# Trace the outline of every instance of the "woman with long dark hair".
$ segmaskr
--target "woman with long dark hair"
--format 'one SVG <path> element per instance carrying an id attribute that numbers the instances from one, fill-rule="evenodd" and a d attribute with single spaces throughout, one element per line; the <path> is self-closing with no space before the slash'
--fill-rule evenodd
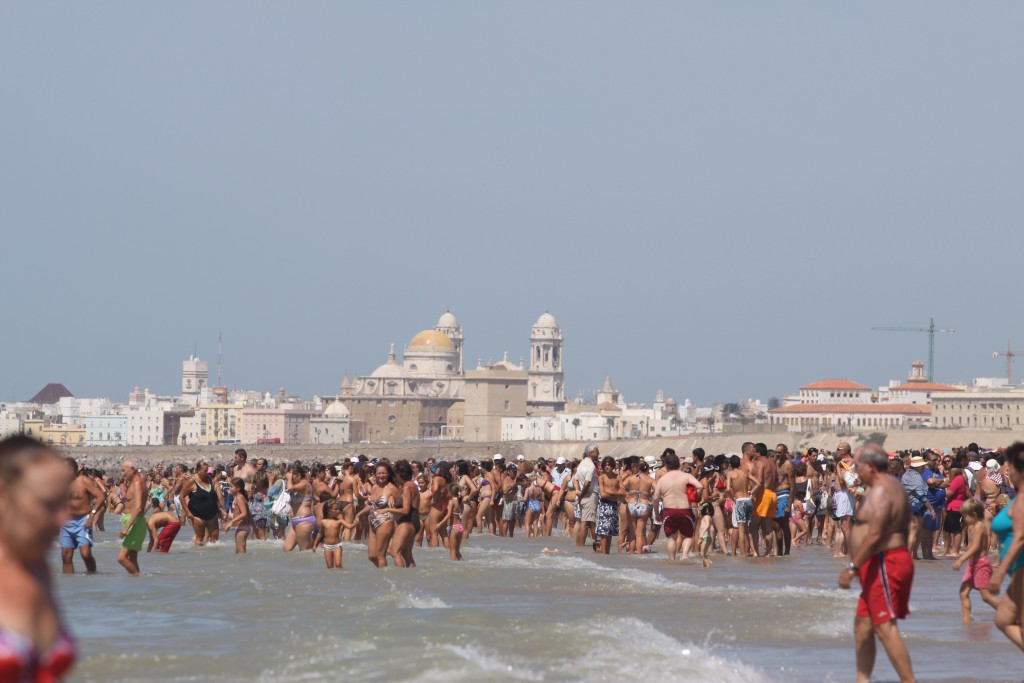
<path id="1" fill-rule="evenodd" d="M 395 559 L 396 566 L 410 568 L 415 566 L 412 549 L 416 536 L 420 529 L 419 504 L 419 489 L 414 479 L 413 469 L 407 460 L 395 461 L 393 468 L 400 488 L 400 493 L 394 507 L 383 510 L 394 515 L 396 527 L 387 552 Z"/>
<path id="2" fill-rule="evenodd" d="M 1016 495 L 1012 502 L 1000 511 L 991 522 L 991 530 L 998 540 L 1000 551 L 1000 561 L 989 582 L 989 590 L 994 595 L 999 594 L 1001 581 L 1005 576 L 1010 575 L 1010 587 L 996 610 L 995 623 L 1015 645 L 1024 651 L 1024 635 L 1021 630 L 1024 619 L 1024 503 L 1020 502 L 1024 494 L 1024 442 L 1015 442 L 1006 451 L 1007 468 L 1010 481 L 1016 490 Z"/>
<path id="3" fill-rule="evenodd" d="M 297 546 L 301 550 L 311 550 L 313 539 L 316 528 L 316 519 L 313 508 L 314 498 L 314 489 L 309 477 L 308 469 L 296 462 L 291 468 L 287 476 L 286 489 L 290 496 L 290 502 L 292 509 L 290 520 L 290 527 L 285 538 L 283 548 L 285 552 L 289 552 Z"/>

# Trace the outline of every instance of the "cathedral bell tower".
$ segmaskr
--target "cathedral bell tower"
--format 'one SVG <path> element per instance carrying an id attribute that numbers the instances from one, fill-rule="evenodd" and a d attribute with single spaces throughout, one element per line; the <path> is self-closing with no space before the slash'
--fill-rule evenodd
<path id="1" fill-rule="evenodd" d="M 531 336 L 531 353 L 528 373 L 527 408 L 534 411 L 563 411 L 565 406 L 564 389 L 564 374 L 562 360 L 562 352 L 563 336 L 555 318 L 550 313 L 544 312 L 532 327 Z"/>

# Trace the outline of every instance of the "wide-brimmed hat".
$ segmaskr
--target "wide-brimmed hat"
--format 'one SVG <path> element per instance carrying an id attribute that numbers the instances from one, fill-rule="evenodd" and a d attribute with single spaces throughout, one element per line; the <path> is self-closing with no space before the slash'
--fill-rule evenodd
<path id="1" fill-rule="evenodd" d="M 925 459 L 918 455 L 911 458 L 909 463 L 910 467 L 921 467 L 927 464 Z"/>

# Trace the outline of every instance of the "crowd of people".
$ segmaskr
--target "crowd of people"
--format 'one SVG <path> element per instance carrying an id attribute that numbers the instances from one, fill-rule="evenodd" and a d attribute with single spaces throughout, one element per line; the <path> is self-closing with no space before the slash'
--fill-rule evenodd
<path id="1" fill-rule="evenodd" d="M 907 615 L 914 560 L 948 556 L 965 571 L 959 588 L 965 621 L 971 616 L 970 592 L 976 590 L 996 611 L 996 624 L 1020 649 L 1024 553 L 1024 506 L 1011 504 L 1024 481 L 1024 443 L 988 453 L 974 444 L 958 449 L 888 453 L 871 443 L 854 452 L 849 443 L 839 443 L 833 452 L 790 452 L 785 444 L 744 443 L 740 453 L 709 455 L 699 448 L 682 456 L 667 448 L 660 456 L 602 457 L 598 446 L 588 444 L 579 459 L 492 456 L 474 460 L 389 461 L 356 454 L 342 462 L 273 464 L 237 449 L 231 462 L 179 464 L 142 471 L 129 459 L 115 476 L 78 464 L 23 436 L 0 441 L 0 565 L 16 568 L 14 586 L 32 582 L 39 604 L 25 622 L 16 606 L 0 607 L 0 658 L 59 671 L 70 643 L 59 628 L 42 565 L 46 550 L 58 535 L 64 573 L 73 572 L 76 551 L 89 572 L 96 570 L 92 535 L 104 531 L 107 514 L 120 514 L 118 562 L 132 575 L 138 575 L 140 551 L 168 552 L 180 531 L 187 527 L 197 548 L 232 532 L 236 553 L 245 553 L 249 539 L 278 540 L 284 551 L 322 551 L 327 569 L 343 568 L 342 545 L 361 540 L 374 567 L 415 567 L 415 548 L 444 548 L 452 561 L 461 561 L 463 545 L 484 534 L 534 537 L 563 536 L 598 553 L 648 554 L 663 534 L 668 561 L 690 559 L 710 568 L 716 555 L 784 557 L 799 549 L 818 544 L 849 562 L 838 582 L 845 588 L 856 577 L 863 587 L 856 622 L 859 676 L 870 677 L 876 637 L 883 643 L 902 679 L 912 680 L 909 656 L 894 623 Z M 35 521 L 35 527 L 10 523 L 14 511 Z M 1012 577 L 1006 597 L 997 597 L 1006 576 Z"/>

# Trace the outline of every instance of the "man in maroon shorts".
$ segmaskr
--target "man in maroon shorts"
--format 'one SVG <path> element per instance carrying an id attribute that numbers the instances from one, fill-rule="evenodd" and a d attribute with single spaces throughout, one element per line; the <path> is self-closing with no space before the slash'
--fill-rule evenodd
<path id="1" fill-rule="evenodd" d="M 695 519 L 691 509 L 691 502 L 686 487 L 691 487 L 698 492 L 704 485 L 691 475 L 680 470 L 680 462 L 678 456 L 673 453 L 667 453 L 661 457 L 667 471 L 658 478 L 654 488 L 653 501 L 654 517 L 655 523 L 663 523 L 667 541 L 668 558 L 675 562 L 678 550 L 684 546 L 684 539 L 692 539 L 696 530 Z"/>
<path id="2" fill-rule="evenodd" d="M 850 543 L 850 563 L 839 576 L 838 583 L 841 588 L 848 589 L 855 575 L 863 586 L 855 616 L 855 645 L 858 683 L 866 683 L 871 680 L 876 654 L 875 638 L 881 641 L 902 683 L 915 682 L 908 650 L 899 633 L 895 620 L 905 618 L 909 613 L 909 600 L 914 572 L 913 561 L 907 548 L 907 540 L 911 513 L 907 496 L 898 479 L 888 474 L 888 456 L 881 446 L 869 442 L 859 450 L 855 463 L 858 476 L 868 491 L 854 515 Z"/>

